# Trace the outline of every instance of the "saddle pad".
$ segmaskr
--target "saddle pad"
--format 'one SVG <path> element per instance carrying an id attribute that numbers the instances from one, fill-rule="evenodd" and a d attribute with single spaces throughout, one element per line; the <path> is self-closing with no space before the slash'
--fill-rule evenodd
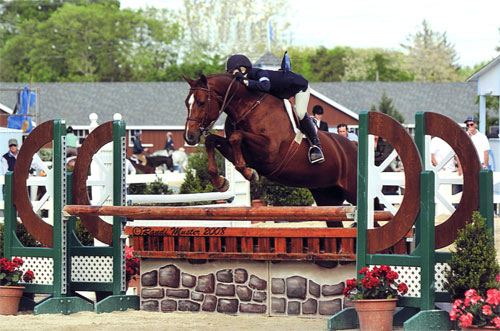
<path id="1" fill-rule="evenodd" d="M 283 99 L 286 111 L 293 129 L 295 136 L 294 141 L 298 144 L 300 144 L 303 138 L 303 134 L 302 133 L 298 128 L 296 120 L 295 121 L 296 117 L 294 115 L 291 103 L 288 99 Z"/>

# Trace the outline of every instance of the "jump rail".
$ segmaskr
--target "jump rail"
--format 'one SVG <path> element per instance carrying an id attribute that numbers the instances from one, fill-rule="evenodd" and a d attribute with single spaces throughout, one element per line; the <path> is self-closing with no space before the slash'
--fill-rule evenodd
<path id="1" fill-rule="evenodd" d="M 274 221 L 282 221 L 284 220 L 293 222 L 314 221 L 348 221 L 353 219 L 349 214 L 354 212 L 353 208 L 333 207 L 227 207 L 218 208 L 174 207 L 165 207 L 125 206 L 100 206 L 78 205 L 66 205 L 63 210 L 67 215 L 79 216 L 83 215 L 88 216 L 115 216 L 124 217 L 133 220 L 237 220 L 246 221 L 251 220 Z M 392 217 L 392 213 L 385 211 L 375 212 L 374 217 L 375 221 L 389 221 Z"/>

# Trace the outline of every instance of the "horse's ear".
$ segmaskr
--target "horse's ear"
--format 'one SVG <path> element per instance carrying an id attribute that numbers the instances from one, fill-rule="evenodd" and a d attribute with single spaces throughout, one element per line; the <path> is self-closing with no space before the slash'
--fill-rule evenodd
<path id="1" fill-rule="evenodd" d="M 201 74 L 199 79 L 199 83 L 203 86 L 205 87 L 208 86 L 208 82 L 207 77 L 203 74 Z"/>
<path id="2" fill-rule="evenodd" d="M 182 77 L 191 87 L 195 85 L 196 81 L 191 79 L 186 76 L 182 75 Z"/>

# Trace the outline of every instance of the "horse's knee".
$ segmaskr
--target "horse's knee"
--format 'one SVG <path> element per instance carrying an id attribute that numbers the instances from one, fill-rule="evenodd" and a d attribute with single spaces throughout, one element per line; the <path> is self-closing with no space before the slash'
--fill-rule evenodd
<path id="1" fill-rule="evenodd" d="M 243 137 L 243 135 L 242 134 L 238 132 L 234 132 L 229 138 L 229 141 L 231 145 L 238 144 L 240 143 Z"/>

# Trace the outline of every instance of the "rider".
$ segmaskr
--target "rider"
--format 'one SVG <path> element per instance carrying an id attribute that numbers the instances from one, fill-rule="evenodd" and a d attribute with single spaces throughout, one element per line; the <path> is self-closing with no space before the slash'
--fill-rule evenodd
<path id="1" fill-rule="evenodd" d="M 317 133 L 317 129 L 312 120 L 307 114 L 307 108 L 310 95 L 310 91 L 308 81 L 301 76 L 283 68 L 279 71 L 271 70 L 264 70 L 252 67 L 251 61 L 244 55 L 238 54 L 231 56 L 228 60 L 226 66 L 227 72 L 232 74 L 250 90 L 256 90 L 268 93 L 280 99 L 288 99 L 295 95 L 295 108 L 296 112 L 299 117 L 300 129 L 307 137 L 311 144 L 309 151 L 309 159 L 311 163 L 320 163 L 324 161 L 324 157 L 319 139 Z"/>
<path id="2" fill-rule="evenodd" d="M 141 141 L 140 136 L 141 138 L 141 133 L 140 131 L 136 131 L 134 135 L 132 137 L 133 149 L 132 154 L 140 161 L 142 165 L 146 165 L 147 164 L 147 160 L 144 153 L 147 151 L 147 148 L 144 148 Z"/>

